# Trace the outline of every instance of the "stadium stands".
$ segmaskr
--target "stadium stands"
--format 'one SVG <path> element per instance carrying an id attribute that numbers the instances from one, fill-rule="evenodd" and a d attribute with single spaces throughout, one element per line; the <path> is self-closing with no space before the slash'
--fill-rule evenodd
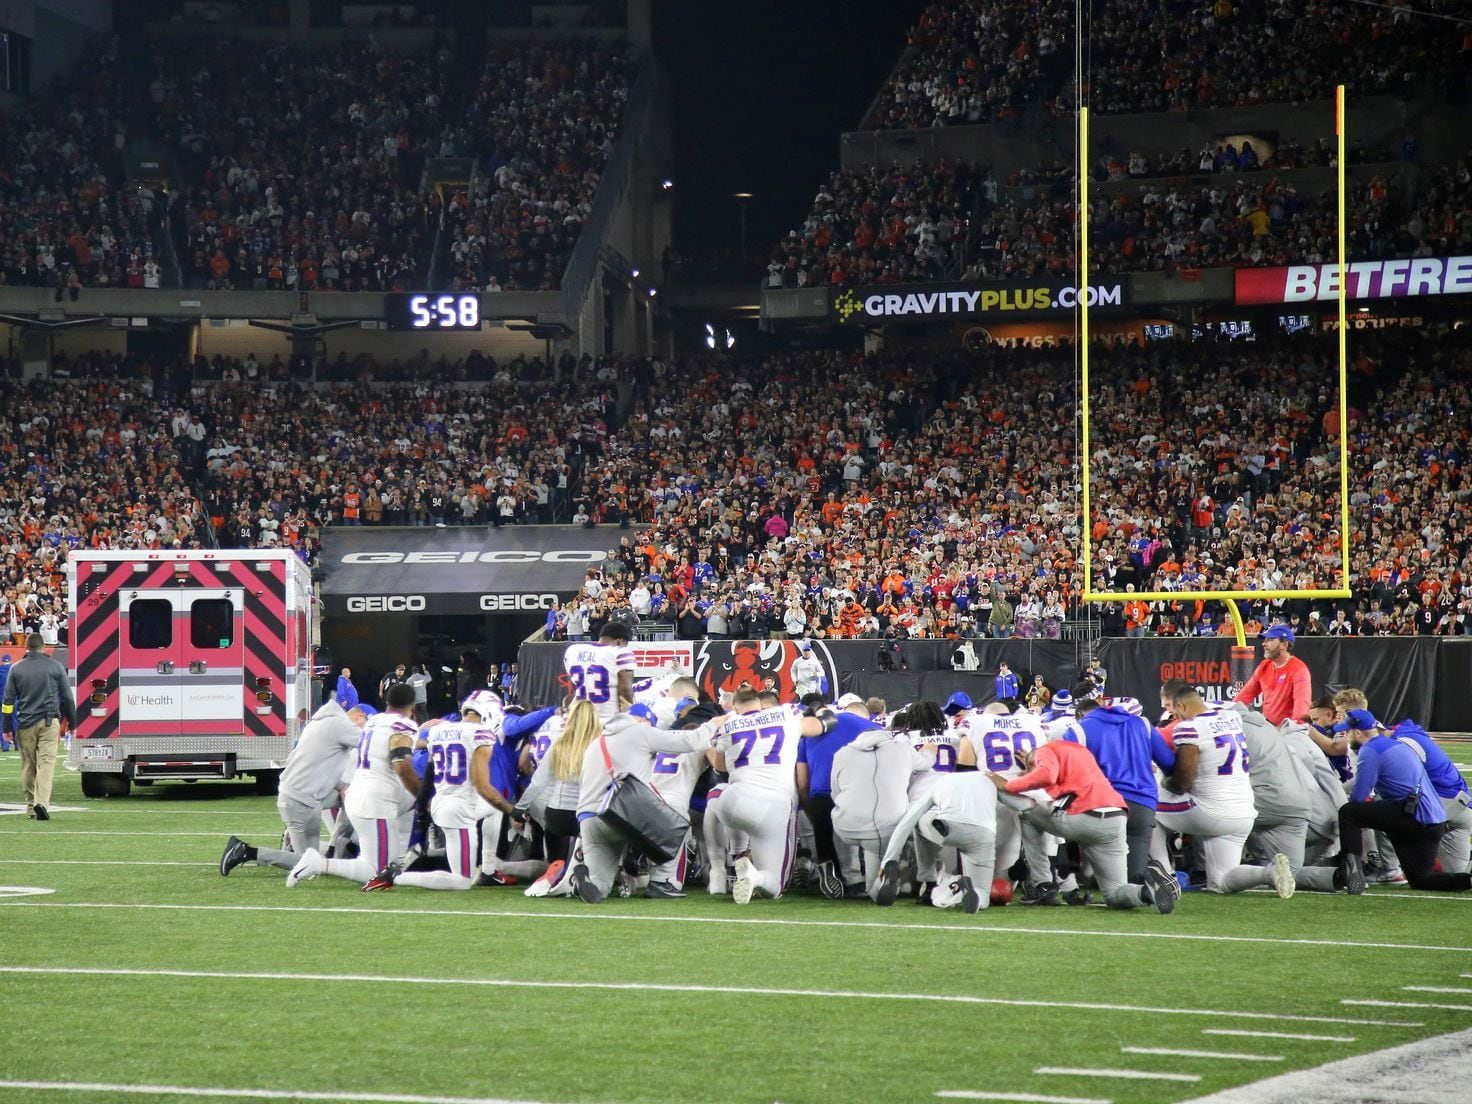
<path id="1" fill-rule="evenodd" d="M 1231 0 L 1197 6 L 1168 0 L 1132 5 L 1107 5 L 1090 10 L 1088 69 L 1094 110 L 1110 114 L 1188 110 L 1327 98 L 1341 81 L 1355 94 L 1406 93 L 1442 85 L 1458 66 L 1465 33 L 1454 24 L 1407 18 L 1387 5 L 1298 5 L 1282 0 Z M 1025 110 L 1070 111 L 1074 101 L 1075 9 L 1007 0 L 964 0 L 929 6 L 909 34 L 907 48 L 866 120 L 865 129 L 905 129 L 1016 120 Z M 1452 10 L 1452 5 L 1431 3 L 1427 8 Z"/>

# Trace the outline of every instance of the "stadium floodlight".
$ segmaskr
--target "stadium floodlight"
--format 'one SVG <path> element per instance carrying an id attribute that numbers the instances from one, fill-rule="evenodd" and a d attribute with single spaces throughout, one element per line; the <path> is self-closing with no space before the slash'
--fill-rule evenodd
<path id="1" fill-rule="evenodd" d="M 1339 84 L 1335 94 L 1335 124 L 1337 143 L 1338 294 L 1339 456 L 1341 585 L 1337 588 L 1282 590 L 1187 590 L 1160 592 L 1132 592 L 1096 591 L 1093 586 L 1089 376 L 1089 306 L 1087 293 L 1079 295 L 1080 404 L 1083 591 L 1079 597 L 1085 602 L 1138 601 L 1222 601 L 1226 606 L 1235 630 L 1238 648 L 1246 650 L 1245 632 L 1237 600 L 1271 600 L 1301 598 L 1334 599 L 1353 597 L 1350 587 L 1350 537 L 1347 384 L 1347 250 L 1345 168 L 1345 87 Z M 1079 171 L 1079 240 L 1078 279 L 1087 288 L 1089 268 L 1089 183 L 1087 171 Z M 1081 165 L 1088 165 L 1088 107 L 1079 107 L 1079 157 Z"/>
<path id="2" fill-rule="evenodd" d="M 640 269 L 637 267 L 633 267 L 631 270 L 631 277 L 637 279 L 640 274 Z"/>
<path id="3" fill-rule="evenodd" d="M 705 325 L 706 337 L 706 343 L 709 349 L 715 349 L 717 343 L 713 326 L 708 323 Z"/>
<path id="4" fill-rule="evenodd" d="M 668 191 L 674 187 L 674 182 L 670 179 L 667 178 L 662 180 L 661 185 L 662 190 Z"/>
<path id="5" fill-rule="evenodd" d="M 647 291 L 650 298 L 657 296 L 658 292 L 656 288 L 651 288 Z"/>

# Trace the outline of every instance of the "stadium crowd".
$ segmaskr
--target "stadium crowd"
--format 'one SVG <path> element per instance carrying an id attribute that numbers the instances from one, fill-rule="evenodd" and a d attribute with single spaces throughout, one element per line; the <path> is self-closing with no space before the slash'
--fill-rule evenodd
<path id="1" fill-rule="evenodd" d="M 121 155 L 128 136 L 117 98 L 119 43 L 113 39 L 88 56 L 86 63 L 58 77 L 51 86 L 0 115 L 0 281 L 7 285 L 55 287 L 58 295 L 85 287 L 159 287 L 160 272 L 153 234 L 160 213 L 158 196 L 147 185 L 123 186 Z"/>
<path id="2" fill-rule="evenodd" d="M 164 142 L 179 150 L 189 180 L 174 204 L 189 285 L 220 289 L 380 290 L 405 286 L 424 273 L 434 232 L 431 211 L 417 191 L 426 150 L 451 116 L 446 49 L 426 55 L 388 53 L 367 42 L 349 42 L 326 53 L 300 54 L 276 44 L 203 37 L 161 38 L 150 43 L 152 124 Z"/>
<path id="3" fill-rule="evenodd" d="M 1218 0 L 1209 4 L 1153 0 L 1139 5 L 1106 7 L 1089 12 L 1087 76 L 1094 111 L 1117 114 L 1287 103 L 1330 97 L 1336 84 L 1345 83 L 1353 94 L 1408 93 L 1441 86 L 1472 57 L 1472 45 L 1464 28 L 1438 19 L 1415 19 L 1392 9 L 1409 5 L 1294 4 L 1286 0 Z M 929 6 L 909 33 L 906 51 L 878 95 L 865 129 L 902 129 L 1016 121 L 1030 108 L 1059 113 L 1072 109 L 1075 97 L 1074 10 L 1007 0 L 965 0 Z M 1422 6 L 1456 14 L 1451 0 Z"/>
<path id="4" fill-rule="evenodd" d="M 289 544 L 313 560 L 318 526 L 334 524 L 506 524 L 558 520 L 608 527 L 611 557 L 591 588 L 548 621 L 555 636 L 620 615 L 667 622 L 682 636 L 1058 636 L 1081 591 L 1071 350 L 987 348 L 971 353 L 900 349 L 872 355 L 809 352 L 683 361 L 565 360 L 556 379 L 538 361 L 377 364 L 366 358 L 321 364 L 316 387 L 294 378 L 284 361 L 203 361 L 165 372 L 143 360 L 98 356 L 58 360 L 51 383 L 21 385 L 3 424 L 5 467 L 17 476 L 4 508 L 4 548 L 14 571 L 45 579 L 70 546 L 166 545 L 204 539 L 198 510 L 226 546 Z M 1112 589 L 1329 587 L 1339 582 L 1337 403 L 1330 345 L 1303 337 L 1254 345 L 1173 342 L 1099 350 L 1093 400 L 1094 540 L 1097 570 Z M 1353 393 L 1369 412 L 1351 411 L 1352 602 L 1249 603 L 1250 617 L 1295 619 L 1302 632 L 1465 633 L 1472 606 L 1472 547 L 1463 518 L 1471 488 L 1463 471 L 1472 348 L 1459 330 L 1424 337 L 1386 331 L 1357 337 Z M 1106 633 L 1200 633 L 1226 630 L 1211 604 L 1125 602 L 1103 610 Z"/>
<path id="5" fill-rule="evenodd" d="M 441 154 L 472 153 L 479 159 L 479 185 L 452 192 L 443 211 L 449 239 L 449 260 L 456 287 L 467 290 L 555 290 L 558 286 L 612 150 L 628 95 L 632 69 L 626 49 L 594 41 L 584 42 L 491 45 L 467 106 L 455 129 L 441 140 Z"/>

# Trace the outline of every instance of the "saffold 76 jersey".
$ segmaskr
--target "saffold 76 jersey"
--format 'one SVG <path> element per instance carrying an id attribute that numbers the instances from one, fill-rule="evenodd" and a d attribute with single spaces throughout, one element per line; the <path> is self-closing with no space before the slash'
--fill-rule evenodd
<path id="1" fill-rule="evenodd" d="M 1016 756 L 1032 750 L 1046 742 L 1046 735 L 1039 717 L 1029 712 L 1021 711 L 1011 714 L 990 714 L 981 712 L 968 715 L 964 728 L 965 738 L 973 747 L 979 771 L 994 772 L 1010 778 L 1019 776 L 1023 772 L 1016 764 Z"/>
<path id="2" fill-rule="evenodd" d="M 572 695 L 593 704 L 601 721 L 607 721 L 619 712 L 618 691 L 618 674 L 623 671 L 634 672 L 636 663 L 632 650 L 625 646 L 578 643 L 569 646 L 565 652 L 564 665 Z"/>
<path id="3" fill-rule="evenodd" d="M 1224 818 L 1254 818 L 1255 808 L 1250 779 L 1247 741 L 1238 714 L 1228 709 L 1210 709 L 1194 717 L 1177 723 L 1173 733 L 1173 742 L 1178 752 L 1184 746 L 1196 746 L 1200 756 L 1194 781 L 1187 799 L 1202 810 Z M 1163 786 L 1160 795 L 1181 799 Z"/>
<path id="4" fill-rule="evenodd" d="M 792 705 L 780 705 L 765 710 L 729 716 L 719 726 L 714 746 L 723 752 L 731 785 L 741 784 L 755 786 L 778 793 L 796 795 L 795 769 L 802 729 L 801 716 Z"/>
<path id="5" fill-rule="evenodd" d="M 428 730 L 425 737 L 434 771 L 435 785 L 432 812 L 437 813 L 443 807 L 462 805 L 469 811 L 473 809 L 479 799 L 470 776 L 471 758 L 479 747 L 493 748 L 499 738 L 498 729 L 493 725 L 476 722 L 459 722 L 438 725 Z"/>

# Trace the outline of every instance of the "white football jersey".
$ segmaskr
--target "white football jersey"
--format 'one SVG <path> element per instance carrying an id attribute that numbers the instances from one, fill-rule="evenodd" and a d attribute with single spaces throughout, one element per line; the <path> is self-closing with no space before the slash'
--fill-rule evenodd
<path id="1" fill-rule="evenodd" d="M 990 714 L 982 712 L 969 715 L 965 729 L 965 739 L 972 745 L 979 771 L 992 772 L 1011 778 L 1020 776 L 1023 772 L 1016 764 L 1015 755 L 1032 750 L 1047 741 L 1040 718 L 1026 710 L 1010 714 Z"/>
<path id="2" fill-rule="evenodd" d="M 532 771 L 536 768 L 550 751 L 552 744 L 561 736 L 566 724 L 566 716 L 560 713 L 555 713 L 542 724 L 528 741 L 529 753 Z"/>
<path id="3" fill-rule="evenodd" d="M 1249 774 L 1248 744 L 1238 714 L 1226 708 L 1208 708 L 1205 712 L 1176 724 L 1173 735 L 1174 747 L 1196 746 L 1200 756 L 1190 795 L 1177 795 L 1162 786 L 1160 792 L 1162 804 L 1191 801 L 1202 810 L 1224 818 L 1255 818 L 1255 806 Z"/>
<path id="4" fill-rule="evenodd" d="M 756 786 L 785 795 L 796 795 L 795 769 L 801 735 L 801 715 L 790 705 L 780 705 L 768 709 L 732 716 L 720 725 L 714 745 L 724 753 L 730 783 Z"/>
<path id="5" fill-rule="evenodd" d="M 671 807 L 682 813 L 688 809 L 695 786 L 709 764 L 703 751 L 683 753 L 660 752 L 655 757 L 651 778 L 651 785 Z"/>
<path id="6" fill-rule="evenodd" d="M 471 760 L 476 750 L 481 747 L 492 748 L 500 737 L 495 727 L 476 722 L 443 723 L 427 731 L 426 740 L 435 777 L 435 793 L 431 805 L 431 813 L 437 823 L 447 823 L 445 816 L 454 807 L 462 807 L 468 815 L 482 799 L 476 791 L 470 774 Z"/>
<path id="7" fill-rule="evenodd" d="M 411 749 L 419 728 L 411 718 L 389 713 L 380 713 L 369 718 L 362 731 L 356 752 L 357 767 L 350 784 L 349 791 L 355 807 L 366 810 L 369 802 L 381 808 L 390 806 L 397 807 L 408 794 L 388 757 L 391 740 L 397 736 L 407 737 Z"/>
<path id="8" fill-rule="evenodd" d="M 569 646 L 565 652 L 564 665 L 570 684 L 571 693 L 576 698 L 589 701 L 593 704 L 601 721 L 606 722 L 619 713 L 618 690 L 618 674 L 623 671 L 634 672 L 636 663 L 632 650 L 626 646 L 579 643 Z"/>

